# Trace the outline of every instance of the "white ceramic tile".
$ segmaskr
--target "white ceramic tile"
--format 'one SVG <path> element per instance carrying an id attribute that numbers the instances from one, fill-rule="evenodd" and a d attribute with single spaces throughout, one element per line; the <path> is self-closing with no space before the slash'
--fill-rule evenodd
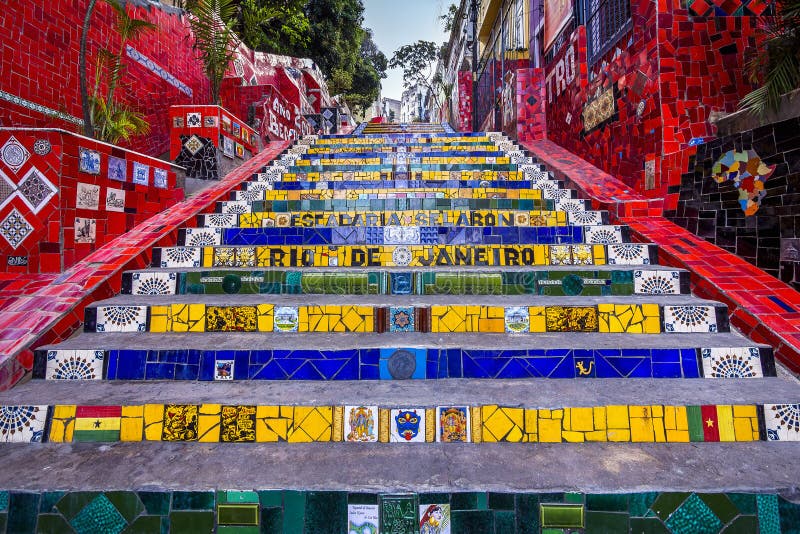
<path id="1" fill-rule="evenodd" d="M 631 243 L 626 243 L 622 244 L 615 244 L 607 246 L 608 256 L 607 254 L 608 264 L 619 265 L 646 265 L 650 263 L 649 245 L 645 244 Z"/>
<path id="2" fill-rule="evenodd" d="M 200 247 L 161 247 L 161 268 L 188 267 L 200 267 L 202 250 Z"/>
<path id="3" fill-rule="evenodd" d="M 674 270 L 634 270 L 634 293 L 639 294 L 680 294 L 680 271 Z"/>
<path id="4" fill-rule="evenodd" d="M 584 228 L 585 243 L 590 244 L 619 244 L 623 243 L 622 228 L 617 225 L 600 225 L 598 226 L 588 226 Z"/>
<path id="5" fill-rule="evenodd" d="M 105 351 L 101 350 L 48 350 L 47 355 L 47 365 L 45 379 L 50 380 L 101 380 L 103 376 L 103 368 L 105 357 Z"/>
<path id="6" fill-rule="evenodd" d="M 349 442 L 377 442 L 378 426 L 378 406 L 348 406 L 344 406 L 344 441 Z"/>
<path id="7" fill-rule="evenodd" d="M 800 441 L 800 404 L 764 404 L 765 425 L 768 441 Z"/>
<path id="8" fill-rule="evenodd" d="M 424 443 L 426 434 L 426 413 L 425 408 L 400 408 L 390 410 L 390 442 L 403 443 Z"/>
<path id="9" fill-rule="evenodd" d="M 175 272 L 134 272 L 132 276 L 131 294 L 136 295 L 169 295 L 176 294 L 177 277 Z"/>
<path id="10" fill-rule="evenodd" d="M 148 306 L 97 306 L 96 332 L 145 332 L 147 328 L 147 318 Z"/>
<path id="11" fill-rule="evenodd" d="M 420 534 L 451 534 L 451 504 L 419 504 Z"/>
<path id="12" fill-rule="evenodd" d="M 222 244 L 222 229 L 218 228 L 186 228 L 185 241 L 185 245 L 193 247 L 212 246 L 217 246 Z"/>
<path id="13" fill-rule="evenodd" d="M 663 308 L 664 322 L 664 328 L 665 332 L 672 333 L 684 332 L 688 333 L 717 332 L 716 311 L 714 306 L 692 305 L 678 306 L 666 305 Z"/>
<path id="14" fill-rule="evenodd" d="M 704 376 L 708 378 L 748 378 L 763 377 L 760 354 L 758 347 L 735 347 L 725 348 L 715 347 L 713 348 L 702 348 L 701 353 Z"/>
<path id="15" fill-rule="evenodd" d="M 10 405 L 8 406 L 0 406 L 0 442 L 42 442 L 48 409 L 48 405 Z"/>

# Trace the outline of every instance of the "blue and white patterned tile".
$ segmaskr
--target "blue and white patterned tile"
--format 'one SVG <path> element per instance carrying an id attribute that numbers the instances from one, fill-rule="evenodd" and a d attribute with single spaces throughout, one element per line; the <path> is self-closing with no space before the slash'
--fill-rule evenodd
<path id="1" fill-rule="evenodd" d="M 800 404 L 764 404 L 764 410 L 765 424 L 768 441 L 800 441 Z"/>
<path id="2" fill-rule="evenodd" d="M 627 243 L 621 244 L 612 244 L 607 247 L 607 255 L 608 263 L 614 265 L 646 265 L 650 264 L 650 249 L 647 244 Z"/>
<path id="3" fill-rule="evenodd" d="M 419 226 L 385 226 L 383 229 L 383 244 L 390 245 L 411 245 L 420 244 L 421 234 Z"/>
<path id="4" fill-rule="evenodd" d="M 131 294 L 136 295 L 169 295 L 176 294 L 177 276 L 175 272 L 134 272 L 132 276 Z"/>
<path id="5" fill-rule="evenodd" d="M 599 225 L 597 226 L 588 226 L 584 227 L 585 237 L 585 243 L 590 244 L 603 244 L 607 245 L 623 243 L 622 227 L 615 225 Z"/>
<path id="6" fill-rule="evenodd" d="M 30 154 L 23 144 L 12 135 L 0 149 L 0 160 L 16 174 L 28 160 L 30 158 Z"/>
<path id="7" fill-rule="evenodd" d="M 426 413 L 425 408 L 399 408 L 390 410 L 390 417 L 389 424 L 390 428 L 389 441 L 393 443 L 424 443 L 426 440 Z"/>
<path id="8" fill-rule="evenodd" d="M 97 306 L 96 332 L 145 332 L 147 329 L 147 324 L 148 306 Z"/>
<path id="9" fill-rule="evenodd" d="M 655 271 L 649 270 L 634 270 L 634 292 L 637 294 L 680 294 L 680 271 L 674 270 L 659 270 Z"/>
<path id="10" fill-rule="evenodd" d="M 203 228 L 232 228 L 238 226 L 238 215 L 232 214 L 212 213 L 212 214 L 203 214 Z"/>
<path id="11" fill-rule="evenodd" d="M 564 199 L 560 199 L 555 201 L 555 210 L 570 213 L 582 211 L 586 211 L 586 201 L 581 199 L 566 198 Z"/>
<path id="12" fill-rule="evenodd" d="M 218 246 L 222 244 L 222 228 L 185 228 L 185 245 L 193 247 L 214 246 Z"/>
<path id="13" fill-rule="evenodd" d="M 160 267 L 165 268 L 190 267 L 200 267 L 202 250 L 200 247 L 164 247 L 160 249 L 161 255 Z"/>
<path id="14" fill-rule="evenodd" d="M 132 181 L 134 184 L 148 186 L 150 178 L 150 166 L 143 164 L 139 162 L 133 162 L 133 168 Z"/>
<path id="15" fill-rule="evenodd" d="M 79 171 L 96 175 L 100 174 L 101 164 L 100 152 L 84 148 L 79 148 Z"/>
<path id="16" fill-rule="evenodd" d="M 718 331 L 716 313 L 716 308 L 713 306 L 699 305 L 665 305 L 663 308 L 664 324 L 664 331 L 668 333 L 705 333 Z"/>
<path id="17" fill-rule="evenodd" d="M 251 202 L 260 201 L 264 200 L 265 196 L 264 191 L 268 189 L 268 188 L 259 189 L 254 187 L 249 187 L 245 190 L 239 190 L 233 191 L 233 201 L 242 201 Z M 266 186 L 268 184 L 264 183 L 262 184 Z"/>
<path id="18" fill-rule="evenodd" d="M 251 206 L 248 201 L 240 200 L 236 200 L 234 201 L 226 201 L 220 202 L 221 208 L 221 213 L 226 214 L 242 214 L 251 213 Z"/>
<path id="19" fill-rule="evenodd" d="M 522 333 L 530 331 L 529 307 L 525 306 L 520 307 L 506 307 L 504 311 L 504 315 L 505 331 L 509 333 Z"/>
<path id="20" fill-rule="evenodd" d="M 590 210 L 592 211 L 577 211 L 568 213 L 568 224 L 575 226 L 583 226 L 602 225 L 603 221 L 603 211 Z"/>
<path id="21" fill-rule="evenodd" d="M 105 358 L 105 350 L 47 350 L 47 362 L 45 379 L 50 380 L 101 380 L 103 376 L 103 369 Z"/>
<path id="22" fill-rule="evenodd" d="M 761 364 L 760 352 L 757 347 L 735 347 L 725 348 L 716 347 L 712 348 L 702 348 L 701 353 L 704 378 L 749 378 L 764 377 Z"/>
<path id="23" fill-rule="evenodd" d="M 390 307 L 388 312 L 389 328 L 389 332 L 415 332 L 415 307 Z"/>
<path id="24" fill-rule="evenodd" d="M 12 442 L 19 443 L 42 442 L 48 410 L 48 405 L 9 405 L 0 407 L 0 442 Z"/>

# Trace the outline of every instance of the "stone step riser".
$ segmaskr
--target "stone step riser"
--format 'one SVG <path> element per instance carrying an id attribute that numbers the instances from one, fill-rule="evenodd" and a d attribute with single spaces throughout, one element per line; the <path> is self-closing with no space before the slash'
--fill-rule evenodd
<path id="1" fill-rule="evenodd" d="M 378 226 L 319 228 L 286 227 L 238 228 L 219 229 L 215 228 L 184 228 L 179 231 L 177 246 L 219 246 L 223 245 L 240 246 L 275 245 L 506 245 L 529 244 L 562 245 L 585 244 L 619 244 L 631 242 L 628 226 L 604 225 L 603 226 L 503 227 L 483 226 L 479 227 L 415 226 Z"/>
<path id="2" fill-rule="evenodd" d="M 586 226 L 607 225 L 609 221 L 608 211 L 584 211 L 580 212 L 504 210 L 413 210 L 391 211 L 361 210 L 357 211 L 296 211 L 292 213 L 284 212 L 258 212 L 246 214 L 207 214 L 197 215 L 197 228 L 256 228 L 277 226 L 282 227 L 358 227 L 395 226 L 431 226 L 454 227 L 476 226 L 519 227 L 564 226 Z"/>
<path id="3" fill-rule="evenodd" d="M 469 266 L 474 267 L 520 267 L 564 265 L 586 266 L 603 265 L 654 265 L 658 263 L 657 249 L 654 245 L 625 243 L 614 245 L 389 245 L 363 246 L 350 245 L 330 246 L 294 246 L 160 247 L 153 248 L 152 266 L 160 268 L 273 267 L 295 268 L 312 267 L 447 267 Z"/>
<path id="4" fill-rule="evenodd" d="M 700 378 L 715 379 L 775 377 L 776 371 L 772 348 L 763 347 L 682 347 L 677 343 L 675 348 L 663 349 L 620 348 L 616 349 L 576 349 L 572 348 L 532 349 L 407 348 L 289 349 L 233 350 L 211 349 L 76 349 L 36 350 L 32 377 L 36 379 L 61 380 L 179 380 L 183 381 L 278 380 L 323 380 L 492 379 L 548 379 L 625 378 L 662 379 Z"/>
<path id="5" fill-rule="evenodd" d="M 134 295 L 235 294 L 260 294 L 411 295 L 499 295 L 585 296 L 672 295 L 690 293 L 690 277 L 688 272 L 675 270 L 619 270 L 597 271 L 576 270 L 483 272 L 479 273 L 422 271 L 408 272 L 369 271 L 331 272 L 210 270 L 189 272 L 140 271 L 123 273 L 120 293 Z"/>
<path id="6" fill-rule="evenodd" d="M 87 307 L 84 312 L 84 331 L 101 333 L 122 332 L 149 332 L 158 333 L 181 332 L 275 332 L 328 333 L 343 332 L 384 333 L 388 332 L 477 333 L 522 333 L 575 332 L 645 334 L 678 333 L 713 333 L 730 331 L 726 307 L 722 305 L 662 305 L 655 303 L 617 304 L 600 304 L 589 306 L 523 306 L 447 305 L 383 307 L 343 304 L 296 306 L 268 302 L 245 305 L 208 305 L 199 302 L 164 305 L 106 305 Z"/>
<path id="7" fill-rule="evenodd" d="M 800 432 L 789 430 L 774 421 L 775 415 L 798 409 L 795 404 L 629 405 L 543 408 L 488 405 L 388 406 L 364 404 L 342 405 L 262 405 L 166 404 L 134 405 L 69 405 L 3 406 L 7 411 L 28 410 L 31 426 L 12 438 L 14 442 L 53 442 L 58 443 L 135 441 L 215 443 L 220 442 L 257 443 L 359 442 L 364 443 L 577 443 L 589 442 L 678 443 L 776 441 L 798 441 Z"/>

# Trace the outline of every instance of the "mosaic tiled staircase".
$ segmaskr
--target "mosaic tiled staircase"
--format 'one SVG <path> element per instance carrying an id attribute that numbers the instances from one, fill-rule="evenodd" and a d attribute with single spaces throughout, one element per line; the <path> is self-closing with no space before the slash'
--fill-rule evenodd
<path id="1" fill-rule="evenodd" d="M 353 136 L 307 137 L 179 234 L 177 247 L 153 249 L 153 267 L 123 274 L 122 294 L 85 309 L 85 332 L 56 346 L 43 347 L 35 359 L 34 377 L 38 379 L 0 396 L 0 404 L 20 406 L 4 423 L 18 426 L 14 437 L 52 442 L 54 453 L 63 454 L 63 442 L 77 443 L 68 455 L 99 454 L 107 462 L 120 457 L 76 442 L 181 442 L 160 445 L 131 443 L 132 449 L 159 458 L 176 453 L 195 457 L 209 445 L 189 442 L 256 442 L 250 452 L 215 447 L 217 454 L 235 454 L 245 487 L 263 487 L 264 479 L 286 488 L 370 488 L 391 491 L 419 487 L 529 490 L 644 488 L 648 466 L 678 471 L 682 478 L 653 476 L 649 487 L 784 490 L 800 479 L 797 466 L 781 459 L 798 455 L 800 389 L 792 379 L 778 378 L 771 347 L 755 344 L 730 329 L 724 304 L 693 298 L 688 272 L 658 264 L 657 247 L 631 242 L 627 227 L 612 224 L 501 134 L 455 134 L 438 125 L 363 125 Z M 323 443 L 329 449 L 282 448 L 288 442 L 427 442 L 431 456 L 390 445 L 383 452 L 346 444 Z M 239 460 L 268 452 L 278 465 L 276 479 L 262 478 Z M 449 448 L 447 441 L 536 443 L 532 448 Z M 416 482 L 390 467 L 414 458 Z M 752 469 L 759 477 L 717 469 L 721 461 Z M 547 443 L 596 442 L 557 450 Z M 232 475 L 227 467 L 219 480 L 227 483 Z M 142 483 L 135 472 L 126 484 Z M 707 442 L 695 448 L 677 442 Z M 621 457 L 630 463 L 622 477 Z M 13 451 L 23 463 L 25 450 Z M 755 466 L 771 458 L 770 468 Z"/>

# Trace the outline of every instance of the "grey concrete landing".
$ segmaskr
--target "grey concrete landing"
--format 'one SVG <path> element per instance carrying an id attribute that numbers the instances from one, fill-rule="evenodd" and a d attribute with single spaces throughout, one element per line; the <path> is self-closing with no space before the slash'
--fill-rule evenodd
<path id="1" fill-rule="evenodd" d="M 592 406 L 661 404 L 672 405 L 795 403 L 800 402 L 800 382 L 790 378 L 760 378 L 756 379 L 493 379 L 450 379 L 393 381 L 263 381 L 210 382 L 194 381 L 85 381 L 81 382 L 33 380 L 0 394 L 0 404 L 64 404 L 109 405 L 159 403 L 209 403 L 275 405 L 323 405 L 376 404 L 383 407 L 404 406 L 430 407 L 449 404 L 476 405 L 497 404 L 510 407 L 553 408 Z"/>
<path id="2" fill-rule="evenodd" d="M 169 349 L 230 350 L 303 349 L 346 350 L 356 348 L 462 348 L 466 350 L 590 348 L 607 349 L 632 348 L 655 349 L 768 346 L 751 341 L 736 333 L 684 333 L 640 334 L 590 333 L 579 332 L 514 334 L 500 333 L 431 333 L 409 332 L 363 333 L 306 333 L 244 332 L 170 333 L 93 333 L 81 332 L 75 336 L 56 345 L 44 345 L 39 349 L 131 349 L 146 350 Z"/>
<path id="3" fill-rule="evenodd" d="M 791 492 L 800 482 L 800 443 L 763 443 L 610 444 L 606 443 L 562 444 L 376 444 L 326 443 L 300 444 L 227 444 L 141 442 L 107 444 L 1 444 L 4 464 L 15 468 L 0 470 L 0 487 L 9 490 L 168 490 L 259 489 L 338 490 L 373 492 L 411 491 L 420 492 L 496 491 L 503 492 L 563 492 L 612 493 L 658 491 L 739 492 Z"/>

